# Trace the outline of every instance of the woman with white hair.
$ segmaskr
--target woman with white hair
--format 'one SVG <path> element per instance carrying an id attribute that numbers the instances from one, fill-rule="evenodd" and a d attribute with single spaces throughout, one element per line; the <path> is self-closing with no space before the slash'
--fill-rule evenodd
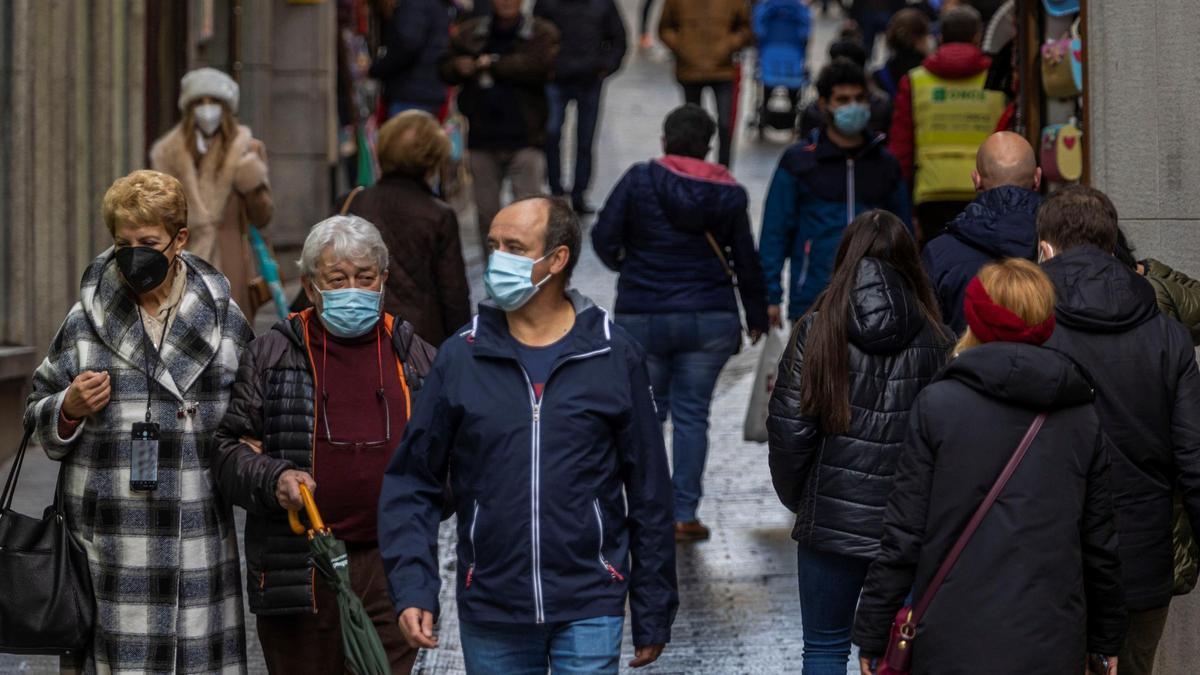
<path id="1" fill-rule="evenodd" d="M 299 485 L 311 488 L 327 525 L 348 545 L 351 584 L 371 615 L 396 673 L 409 673 L 417 653 L 406 644 L 397 625 L 377 545 L 376 514 L 383 473 L 410 416 L 412 402 L 432 364 L 436 351 L 415 334 L 413 325 L 382 311 L 384 285 L 388 275 L 388 251 L 376 227 L 358 216 L 336 216 L 318 223 L 306 238 L 300 261 L 304 291 L 314 306 L 283 321 L 251 343 L 241 361 L 228 410 L 216 436 L 219 449 L 212 465 L 213 478 L 225 500 L 247 509 L 245 549 L 250 610 L 257 615 L 258 633 L 270 672 L 343 673 L 344 665 L 335 592 L 311 566 L 307 542 L 290 531 L 286 511 L 301 508 Z"/>
<path id="2" fill-rule="evenodd" d="M 262 230 L 273 217 L 273 202 L 268 180 L 266 151 L 262 142 L 254 138 L 249 128 L 238 123 L 239 86 L 227 74 L 212 68 L 201 68 L 187 73 L 182 79 L 178 103 L 182 120 L 154 144 L 150 152 L 151 167 L 180 179 L 185 189 L 189 208 L 188 228 L 192 232 L 188 250 L 213 265 L 229 278 L 233 299 L 252 322 L 258 308 L 268 298 L 258 289 L 261 285 L 254 272 L 255 264 L 247 229 L 251 224 Z"/>

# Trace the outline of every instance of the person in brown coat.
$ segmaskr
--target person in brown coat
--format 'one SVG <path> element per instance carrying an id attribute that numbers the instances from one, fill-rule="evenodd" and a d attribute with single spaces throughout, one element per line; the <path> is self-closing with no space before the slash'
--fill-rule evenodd
<path id="1" fill-rule="evenodd" d="M 734 85 L 737 64 L 733 57 L 752 42 L 752 35 L 749 0 L 665 0 L 659 24 L 659 37 L 676 57 L 676 77 L 684 89 L 685 102 L 700 105 L 704 88 L 712 89 L 717 105 L 719 144 L 719 162 L 727 167 L 731 166 L 733 121 Z"/>
<path id="2" fill-rule="evenodd" d="M 379 162 L 384 174 L 377 183 L 354 196 L 349 204 L 349 213 L 363 217 L 378 227 L 389 250 L 389 276 L 385 284 L 384 307 L 386 313 L 398 315 L 415 326 L 417 335 L 436 347 L 470 319 L 469 287 L 465 272 L 458 221 L 452 208 L 433 194 L 430 184 L 450 156 L 450 141 L 435 119 L 425 111 L 410 110 L 393 117 L 380 130 L 378 148 Z"/>
<path id="3" fill-rule="evenodd" d="M 154 144 L 150 151 L 151 168 L 175 177 L 183 184 L 188 204 L 189 251 L 210 263 L 228 278 L 233 299 L 251 323 L 264 298 L 252 290 L 258 283 L 255 258 L 248 237 L 249 225 L 264 229 L 273 217 L 273 201 L 269 184 L 265 146 L 253 136 L 249 128 L 238 124 L 236 117 L 239 98 L 239 87 L 227 74 L 212 68 L 202 68 L 188 73 L 182 78 L 179 104 L 182 120 Z"/>

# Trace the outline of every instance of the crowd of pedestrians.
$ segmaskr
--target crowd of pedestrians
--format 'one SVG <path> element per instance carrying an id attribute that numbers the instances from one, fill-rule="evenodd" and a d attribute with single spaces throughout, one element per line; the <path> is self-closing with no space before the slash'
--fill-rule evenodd
<path id="1" fill-rule="evenodd" d="M 686 101 L 662 121 L 662 154 L 627 168 L 586 233 L 600 262 L 617 274 L 613 313 L 574 290 L 571 276 L 583 256 L 594 143 L 605 81 L 620 68 L 627 49 L 625 23 L 613 0 L 539 0 L 527 15 L 520 0 L 491 0 L 457 16 L 444 0 L 408 0 L 387 6 L 383 51 L 373 67 L 390 113 L 377 138 L 381 180 L 348 196 L 306 235 L 298 264 L 307 305 L 256 337 L 249 326 L 259 305 L 249 237 L 273 215 L 265 147 L 237 122 L 238 84 L 209 67 L 182 78 L 179 123 L 150 150 L 151 166 L 115 181 L 100 208 L 113 245 L 87 265 L 75 304 L 36 372 L 24 416 L 50 457 L 62 463 L 66 522 L 87 553 L 98 612 L 85 672 L 244 672 L 244 593 L 270 672 L 341 672 L 347 657 L 336 587 L 316 572 L 308 542 L 288 525 L 311 491 L 347 554 L 337 562 L 379 638 L 391 673 L 410 673 L 419 650 L 439 647 L 439 522 L 456 516 L 454 594 L 467 673 L 617 673 L 628 606 L 636 669 L 656 662 L 668 644 L 679 603 L 675 550 L 712 536 L 700 515 L 713 393 L 727 360 L 774 329 L 791 330 L 767 412 L 771 485 L 794 515 L 805 675 L 842 674 L 857 643 L 862 673 L 1151 673 L 1172 596 L 1196 585 L 1200 512 L 1200 283 L 1155 260 L 1138 260 L 1103 192 L 1078 185 L 1045 190 L 1033 147 L 1000 125 L 1004 94 L 988 89 L 980 9 L 952 2 L 937 17 L 939 45 L 931 51 L 929 11 L 863 0 L 817 76 L 809 130 L 782 153 L 766 195 L 756 246 L 749 193 L 732 172 L 737 53 L 751 43 L 750 4 L 741 0 L 664 0 L 658 27 Z M 458 217 L 438 193 L 452 143 L 439 122 L 449 85 L 469 125 L 466 143 L 484 253 L 486 298 L 471 312 Z M 564 185 L 562 130 L 570 102 L 578 115 L 573 178 Z M 881 70 L 866 72 L 878 34 L 892 53 Z M 232 507 L 246 510 L 243 579 Z M 153 454 L 135 457 L 131 437 L 153 430 Z M 717 98 L 716 119 L 697 104 L 705 88 Z M 649 38 L 647 0 L 638 37 Z"/>

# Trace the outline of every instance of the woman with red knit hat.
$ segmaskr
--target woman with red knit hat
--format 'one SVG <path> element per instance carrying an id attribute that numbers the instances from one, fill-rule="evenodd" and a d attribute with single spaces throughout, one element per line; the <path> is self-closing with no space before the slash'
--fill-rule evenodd
<path id="1" fill-rule="evenodd" d="M 905 666 L 902 655 L 909 654 L 911 674 L 1018 673 L 1033 675 L 1090 672 L 1115 674 L 1126 621 L 1108 476 L 1109 462 L 1105 438 L 1092 406 L 1093 390 L 1088 375 L 1066 356 L 1041 346 L 1054 331 L 1054 288 L 1039 267 L 1025 260 L 1007 260 L 984 267 L 968 287 L 963 307 L 969 328 L 957 346 L 955 359 L 917 398 L 909 419 L 909 431 L 886 512 L 881 552 L 868 572 L 853 631 L 865 675 Z M 912 604 L 901 612 L 907 596 Z"/>

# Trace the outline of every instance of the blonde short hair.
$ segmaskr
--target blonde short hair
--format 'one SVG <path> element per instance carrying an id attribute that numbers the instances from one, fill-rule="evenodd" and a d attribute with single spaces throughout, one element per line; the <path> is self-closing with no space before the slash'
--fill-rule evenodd
<path id="1" fill-rule="evenodd" d="M 977 275 L 984 289 L 993 302 L 1011 311 L 1029 326 L 1036 326 L 1045 322 L 1055 313 L 1055 291 L 1053 283 L 1039 266 L 1025 259 L 1011 258 L 984 266 Z M 955 355 L 984 343 L 968 328 L 955 347 Z"/>
<path id="2" fill-rule="evenodd" d="M 173 238 L 179 231 L 187 226 L 188 208 L 183 186 L 179 180 L 167 174 L 151 170 L 137 170 L 115 181 L 104 195 L 102 206 L 103 219 L 110 235 L 114 236 L 118 225 L 128 223 L 143 226 L 163 225 Z"/>
<path id="3" fill-rule="evenodd" d="M 430 171 L 441 168 L 450 157 L 451 145 L 449 138 L 433 116 L 422 110 L 409 110 L 398 114 L 386 122 L 380 130 L 378 141 L 378 157 L 383 173 L 399 173 L 412 178 L 424 178 Z"/>

